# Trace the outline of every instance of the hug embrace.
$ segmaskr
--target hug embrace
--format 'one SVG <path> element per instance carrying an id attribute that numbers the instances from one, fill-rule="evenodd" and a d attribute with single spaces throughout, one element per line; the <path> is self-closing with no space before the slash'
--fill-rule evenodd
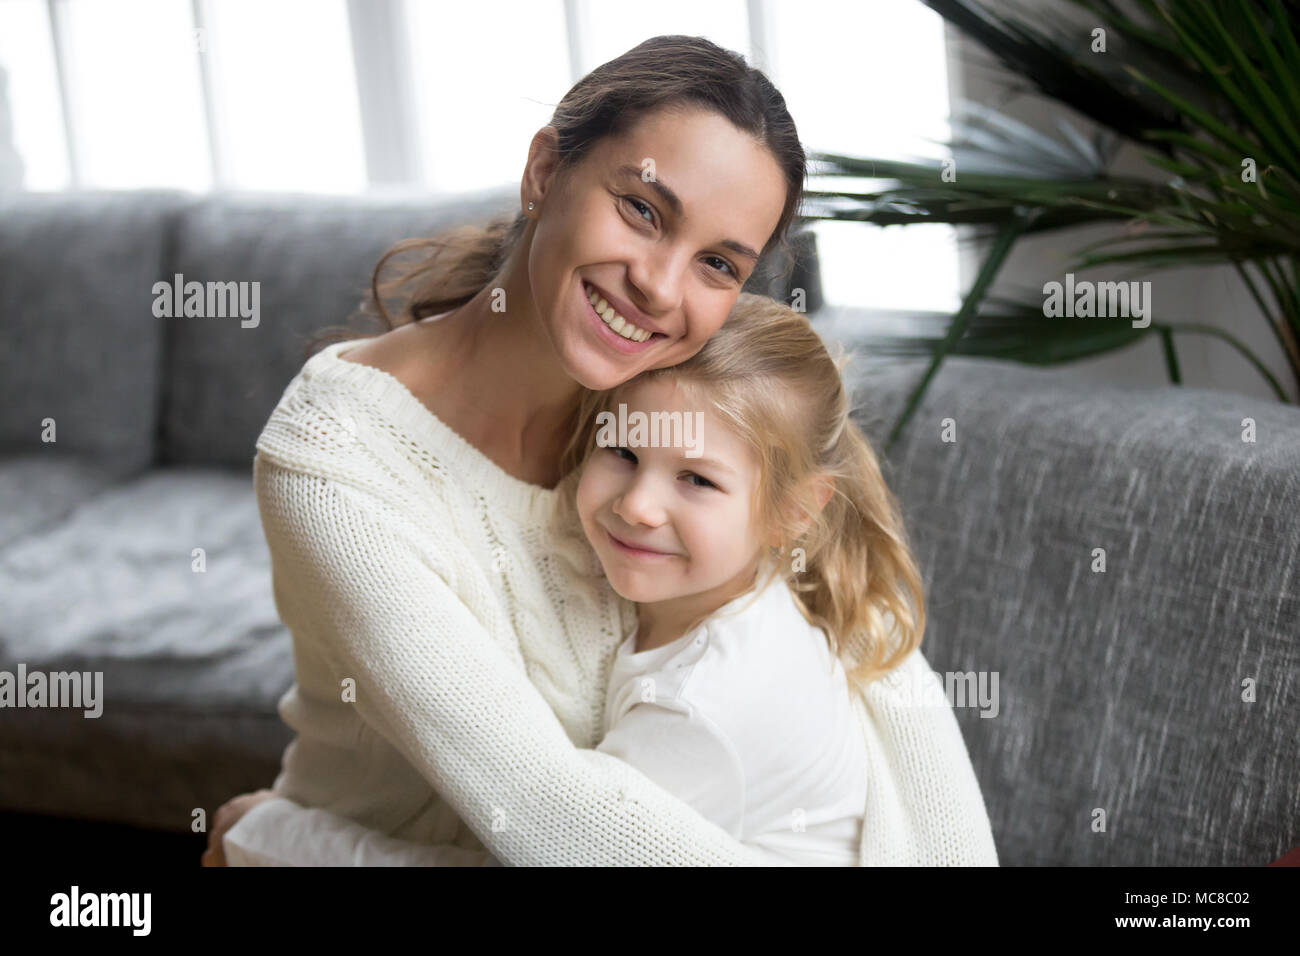
<path id="1" fill-rule="evenodd" d="M 258 440 L 254 476 L 278 611 L 293 637 L 296 674 L 279 712 L 296 733 L 271 790 L 235 798 L 218 813 L 205 863 L 237 865 L 998 865 L 988 817 L 952 708 L 917 699 L 916 687 L 939 682 L 919 650 L 925 625 L 923 590 L 895 500 L 851 412 L 839 365 L 801 312 L 741 290 L 763 254 L 783 249 L 805 184 L 805 154 L 781 94 L 741 57 L 698 37 L 655 37 L 589 73 L 567 93 L 529 147 L 517 217 L 397 246 L 376 266 L 369 303 L 390 330 L 325 345 L 290 383 Z M 675 442 L 597 441 L 598 424 L 623 411 L 700 422 L 693 448 Z"/>

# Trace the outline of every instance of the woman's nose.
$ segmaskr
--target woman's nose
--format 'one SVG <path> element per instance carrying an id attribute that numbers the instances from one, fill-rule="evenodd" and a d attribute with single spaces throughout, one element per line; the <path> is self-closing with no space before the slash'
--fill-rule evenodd
<path id="1" fill-rule="evenodd" d="M 640 292 L 644 309 L 654 315 L 661 315 L 679 307 L 686 263 L 684 254 L 680 254 L 670 246 L 665 246 L 662 250 L 651 253 L 632 265 L 629 274 L 630 281 Z"/>

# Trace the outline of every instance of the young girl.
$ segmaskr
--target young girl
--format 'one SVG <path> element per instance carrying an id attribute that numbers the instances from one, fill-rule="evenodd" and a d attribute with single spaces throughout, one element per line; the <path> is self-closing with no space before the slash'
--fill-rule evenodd
<path id="1" fill-rule="evenodd" d="M 573 448 L 583 454 L 577 496 L 566 504 L 598 556 L 612 589 L 638 607 L 638 624 L 617 649 L 607 690 L 601 751 L 619 757 L 777 865 L 997 864 L 988 818 L 958 726 L 937 680 L 918 649 L 925 623 L 921 581 L 906 543 L 899 512 L 869 445 L 853 422 L 838 367 L 804 316 L 764 297 L 742 294 L 721 330 L 695 356 L 679 365 L 647 372 L 611 391 L 589 394 Z M 488 855 L 391 839 L 334 814 L 275 798 L 250 810 L 224 838 L 232 864 L 495 863 Z"/>

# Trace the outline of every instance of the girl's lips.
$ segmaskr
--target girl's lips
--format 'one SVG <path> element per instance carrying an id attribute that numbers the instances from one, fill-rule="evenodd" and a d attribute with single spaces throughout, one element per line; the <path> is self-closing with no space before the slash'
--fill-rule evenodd
<path id="1" fill-rule="evenodd" d="M 596 312 L 587 295 L 585 282 L 579 279 L 579 292 L 582 298 L 584 308 L 599 335 L 615 349 L 628 354 L 638 353 L 650 347 L 665 336 L 659 333 L 652 334 L 650 338 L 642 342 L 636 342 L 625 338 L 612 330 Z"/>
<path id="2" fill-rule="evenodd" d="M 665 552 L 661 552 L 637 547 L 623 541 L 607 531 L 607 534 L 616 549 L 631 556 L 648 558 L 661 557 L 670 557 L 675 555 Z"/>

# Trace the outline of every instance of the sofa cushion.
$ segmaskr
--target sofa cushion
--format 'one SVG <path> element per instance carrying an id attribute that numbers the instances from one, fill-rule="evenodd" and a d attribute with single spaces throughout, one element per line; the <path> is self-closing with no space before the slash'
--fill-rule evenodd
<path id="1" fill-rule="evenodd" d="M 103 672 L 102 714 L 86 718 L 79 709 L 9 709 L 0 723 L 0 809 L 109 820 L 162 829 L 187 830 L 195 807 L 211 812 L 234 793 L 270 785 L 292 732 L 279 718 L 276 704 L 293 679 L 292 644 L 275 611 L 267 553 L 250 478 L 200 468 L 159 469 L 86 500 L 55 526 L 12 542 L 0 552 L 0 669 L 16 675 L 19 663 L 29 672 Z M 205 571 L 192 570 L 194 548 L 204 548 Z"/>
<path id="2" fill-rule="evenodd" d="M 0 549 L 25 535 L 37 533 L 66 516 L 74 509 L 133 472 L 128 465 L 61 453 L 53 443 L 42 452 L 0 458 L 0 518 Z"/>
<path id="3" fill-rule="evenodd" d="M 188 282 L 257 282 L 259 313 L 256 324 L 239 317 L 167 318 L 164 404 L 160 453 L 163 463 L 210 464 L 250 471 L 256 439 L 285 387 L 307 359 L 310 336 L 330 326 L 342 326 L 361 303 L 378 257 L 398 239 L 429 235 L 517 208 L 518 188 L 489 190 L 460 197 L 352 198 L 300 196 L 241 196 L 209 198 L 181 221 L 171 270 Z M 251 304 L 252 285 L 245 287 Z"/>
<path id="4" fill-rule="evenodd" d="M 42 421 L 53 418 L 60 450 L 96 456 L 139 470 L 153 460 L 162 329 L 151 308 L 153 283 L 159 278 L 167 223 L 189 200 L 179 192 L 142 192 L 0 193 L 0 261 L 3 265 L 0 308 L 9 347 L 0 351 L 0 382 L 4 382 L 4 400 L 0 405 L 0 454 L 43 450 Z"/>
<path id="5" fill-rule="evenodd" d="M 936 671 L 997 673 L 1000 701 L 996 716 L 982 717 L 974 705 L 957 711 L 988 807 L 1004 865 L 1264 865 L 1300 843 L 1296 796 L 1300 791 L 1300 508 L 1300 409 L 1267 400 L 1193 388 L 1102 388 L 1011 363 L 955 358 L 946 361 L 886 464 L 886 478 L 900 499 L 926 585 L 928 624 L 922 649 Z M 922 369 L 917 363 L 867 363 L 851 374 L 858 418 L 879 448 Z M 1241 440 L 1246 417 L 1255 420 L 1256 442 Z M 953 419 L 956 441 L 943 441 L 944 418 Z M 1093 832 L 1098 809 L 1105 812 L 1105 832 Z"/>

